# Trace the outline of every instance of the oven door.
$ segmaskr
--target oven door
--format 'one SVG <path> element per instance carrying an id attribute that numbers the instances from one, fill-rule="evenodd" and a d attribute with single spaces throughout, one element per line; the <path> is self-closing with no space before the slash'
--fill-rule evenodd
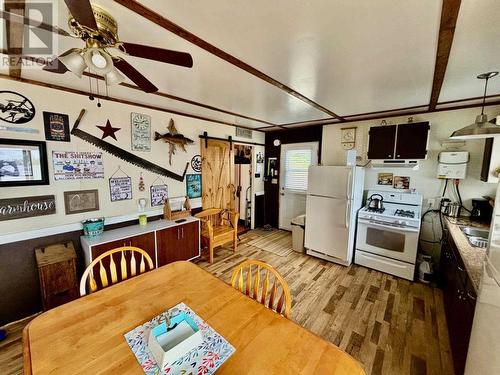
<path id="1" fill-rule="evenodd" d="M 356 246 L 357 249 L 410 263 L 415 264 L 418 244 L 419 233 L 419 229 L 415 228 L 405 228 L 395 227 L 382 223 L 371 220 L 358 219 L 358 224 Z"/>

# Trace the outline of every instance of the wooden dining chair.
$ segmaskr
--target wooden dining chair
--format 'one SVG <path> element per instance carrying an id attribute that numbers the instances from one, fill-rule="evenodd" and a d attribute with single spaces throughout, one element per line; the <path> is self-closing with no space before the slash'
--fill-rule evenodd
<path id="1" fill-rule="evenodd" d="M 287 283 L 277 270 L 270 265 L 264 262 L 256 260 L 246 260 L 237 266 L 233 272 L 230 283 L 233 287 L 270 309 L 288 318 L 290 318 L 292 297 Z"/>
<path id="2" fill-rule="evenodd" d="M 100 255 L 96 258 L 88 265 L 83 274 L 80 283 L 80 295 L 83 296 L 87 294 L 86 291 L 87 277 L 90 291 L 92 293 L 109 285 L 108 272 L 111 279 L 111 285 L 137 275 L 137 265 L 139 266 L 139 274 L 146 272 L 146 262 L 151 271 L 154 267 L 153 261 L 146 251 L 136 247 L 128 246 L 122 247 L 110 250 Z M 115 262 L 117 253 L 120 253 L 120 276 L 118 276 L 117 267 Z M 101 284 L 100 289 L 94 274 L 94 269 L 97 265 Z M 140 256 L 139 265 L 137 263 L 136 254 Z M 106 269 L 109 263 L 109 270 Z M 130 251 L 130 255 L 126 254 Z"/>

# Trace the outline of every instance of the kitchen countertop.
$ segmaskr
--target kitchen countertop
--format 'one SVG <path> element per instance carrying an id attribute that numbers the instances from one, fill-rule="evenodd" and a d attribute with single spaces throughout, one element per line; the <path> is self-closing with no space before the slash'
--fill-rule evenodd
<path id="1" fill-rule="evenodd" d="M 489 230 L 489 225 L 479 223 L 472 221 L 467 217 L 452 218 L 446 217 L 444 221 L 448 229 L 459 252 L 468 274 L 477 293 L 478 290 L 483 268 L 483 263 L 486 252 L 486 248 L 473 247 L 469 242 L 464 233 L 460 230 L 459 226 L 464 225 Z"/>

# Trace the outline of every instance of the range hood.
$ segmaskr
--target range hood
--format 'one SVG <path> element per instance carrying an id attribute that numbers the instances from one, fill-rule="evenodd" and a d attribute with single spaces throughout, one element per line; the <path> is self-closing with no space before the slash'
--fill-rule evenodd
<path id="1" fill-rule="evenodd" d="M 419 170 L 419 160 L 413 160 L 393 159 L 375 159 L 371 161 L 371 167 L 375 169 L 378 168 L 405 168 L 415 170 Z"/>
<path id="2" fill-rule="evenodd" d="M 449 139 L 476 139 L 487 138 L 500 135 L 500 125 L 497 120 L 499 118 L 495 118 L 489 122 L 487 116 L 484 112 L 484 108 L 487 90 L 488 80 L 498 75 L 497 71 L 479 74 L 476 78 L 485 80 L 485 86 L 483 98 L 481 114 L 476 117 L 476 121 L 470 125 L 453 132 Z"/>

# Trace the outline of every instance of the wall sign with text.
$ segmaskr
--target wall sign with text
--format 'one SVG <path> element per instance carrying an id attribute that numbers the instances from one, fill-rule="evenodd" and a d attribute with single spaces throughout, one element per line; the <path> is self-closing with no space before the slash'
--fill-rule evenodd
<path id="1" fill-rule="evenodd" d="M 46 195 L 44 196 L 34 196 L 15 198 L 0 199 L 0 221 L 47 215 L 51 214 L 55 214 L 56 210 L 55 199 L 55 195 Z"/>

